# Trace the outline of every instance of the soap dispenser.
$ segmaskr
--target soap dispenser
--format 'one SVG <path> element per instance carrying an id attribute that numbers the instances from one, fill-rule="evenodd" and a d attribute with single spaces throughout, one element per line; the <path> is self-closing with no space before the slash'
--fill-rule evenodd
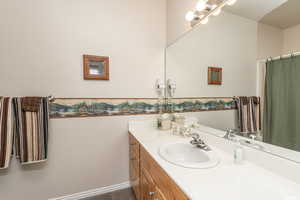
<path id="1" fill-rule="evenodd" d="M 234 163 L 237 164 L 242 164 L 244 160 L 244 150 L 242 146 L 238 145 L 238 147 L 237 145 L 234 151 Z"/>

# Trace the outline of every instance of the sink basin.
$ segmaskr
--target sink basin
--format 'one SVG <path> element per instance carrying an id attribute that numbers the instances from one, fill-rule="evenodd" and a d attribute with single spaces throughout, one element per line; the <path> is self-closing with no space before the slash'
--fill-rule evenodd
<path id="1" fill-rule="evenodd" d="M 219 159 L 216 154 L 212 151 L 205 151 L 192 145 L 189 143 L 174 143 L 170 144 L 166 144 L 161 146 L 159 150 L 159 155 L 165 160 L 175 165 L 187 168 L 200 169 L 211 168 L 217 166 L 220 160 Z"/>

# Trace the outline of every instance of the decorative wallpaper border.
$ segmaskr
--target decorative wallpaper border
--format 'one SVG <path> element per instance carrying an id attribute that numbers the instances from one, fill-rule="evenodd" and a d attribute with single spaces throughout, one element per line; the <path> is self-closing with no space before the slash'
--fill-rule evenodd
<path id="1" fill-rule="evenodd" d="M 159 106 L 158 99 L 154 98 L 56 98 L 51 102 L 50 107 L 50 118 L 64 118 L 109 116 L 132 115 L 157 114 L 159 110 Z M 170 112 L 173 109 L 174 112 L 193 112 L 210 111 L 229 110 L 236 109 L 236 105 L 233 98 L 227 97 L 217 98 L 176 98 L 172 99 L 172 103 L 165 103 L 162 109 L 166 112 Z"/>
<path id="2" fill-rule="evenodd" d="M 167 111 L 171 111 L 172 110 L 175 112 L 195 112 L 208 111 L 212 111 L 231 110 L 236 109 L 236 104 L 233 98 L 228 97 L 208 98 L 203 97 L 201 98 L 178 98 L 172 99 L 171 103 L 167 102 Z"/>
<path id="3" fill-rule="evenodd" d="M 50 103 L 50 118 L 61 118 L 84 117 L 109 116 L 122 115 L 127 115 L 150 114 L 158 114 L 158 100 L 154 98 L 132 99 L 134 98 L 72 98 L 59 98 Z"/>

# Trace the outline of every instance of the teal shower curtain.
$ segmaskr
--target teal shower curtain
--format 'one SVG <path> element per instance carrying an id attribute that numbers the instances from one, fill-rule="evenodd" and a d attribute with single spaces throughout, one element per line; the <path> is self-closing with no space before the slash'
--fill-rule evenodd
<path id="1" fill-rule="evenodd" d="M 267 63 L 265 89 L 263 133 L 264 142 L 270 143 L 276 145 L 294 150 L 300 151 L 300 56 L 293 56 L 289 58 L 283 58 L 279 60 L 269 61 Z"/>

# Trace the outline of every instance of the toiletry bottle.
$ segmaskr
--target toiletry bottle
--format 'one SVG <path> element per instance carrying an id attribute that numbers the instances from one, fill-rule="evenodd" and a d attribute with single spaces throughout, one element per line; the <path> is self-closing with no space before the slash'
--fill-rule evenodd
<path id="1" fill-rule="evenodd" d="M 159 121 L 157 121 L 158 123 L 158 129 L 163 130 L 170 130 L 172 128 L 172 124 L 171 124 L 172 122 L 170 118 L 170 115 L 166 113 L 162 114 L 161 116 L 159 116 L 157 120 Z"/>
<path id="2" fill-rule="evenodd" d="M 237 146 L 234 151 L 234 163 L 237 164 L 242 164 L 244 159 L 244 150 L 241 146 Z"/>

